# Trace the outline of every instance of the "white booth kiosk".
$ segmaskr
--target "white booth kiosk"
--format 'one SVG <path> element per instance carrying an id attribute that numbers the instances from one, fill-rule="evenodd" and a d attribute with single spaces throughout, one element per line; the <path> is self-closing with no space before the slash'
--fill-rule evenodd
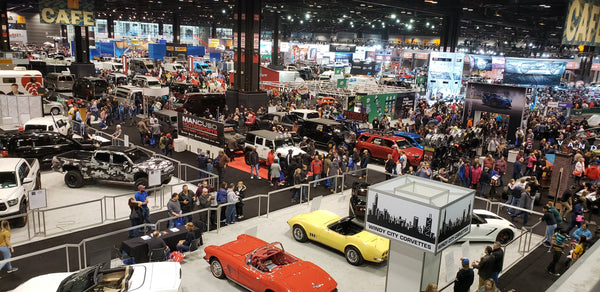
<path id="1" fill-rule="evenodd" d="M 470 232 L 470 228 L 475 190 L 459 187 L 449 184 L 413 176 L 406 175 L 370 186 L 368 190 L 366 222 L 366 230 L 390 239 L 390 248 L 386 287 L 386 291 L 423 291 L 429 283 L 438 283 L 441 260 L 441 252 L 459 239 Z"/>

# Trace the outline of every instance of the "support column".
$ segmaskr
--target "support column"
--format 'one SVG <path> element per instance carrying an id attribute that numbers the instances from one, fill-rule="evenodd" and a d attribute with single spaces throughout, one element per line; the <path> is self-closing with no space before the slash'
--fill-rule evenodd
<path id="1" fill-rule="evenodd" d="M 7 1 L 0 1 L 0 51 L 6 51 L 6 52 L 10 51 L 10 41 L 8 25 L 7 5 Z"/>
<path id="2" fill-rule="evenodd" d="M 279 26 L 280 18 L 279 14 L 275 14 L 273 36 L 272 34 L 273 38 L 271 57 L 271 64 L 275 66 L 279 65 Z"/>
<path id="3" fill-rule="evenodd" d="M 113 14 L 109 14 L 107 18 L 107 27 L 108 37 L 110 38 L 114 38 L 114 17 L 111 15 Z M 162 26 L 161 24 L 160 26 Z"/>
<path id="4" fill-rule="evenodd" d="M 461 10 L 459 0 L 450 0 L 445 9 L 446 13 L 444 17 L 443 22 L 440 39 L 441 43 L 440 44 L 443 52 L 455 52 L 457 47 L 458 41 L 459 32 L 460 24 L 460 16 Z"/>
<path id="5" fill-rule="evenodd" d="M 62 46 L 67 47 L 65 48 L 70 48 L 70 44 L 68 38 L 68 30 L 67 25 L 60 25 L 61 38 L 61 42 Z M 74 52 L 71 52 L 71 55 L 74 55 Z"/>
<path id="6" fill-rule="evenodd" d="M 235 66 L 234 89 L 242 91 L 246 91 L 253 92 L 258 91 L 259 79 L 259 58 L 260 36 L 261 8 L 261 0 L 238 0 L 235 10 L 234 17 L 234 58 Z"/>
<path id="7" fill-rule="evenodd" d="M 173 43 L 175 44 L 179 44 L 180 42 L 180 16 L 176 13 L 174 13 L 173 20 Z"/>
<path id="8" fill-rule="evenodd" d="M 440 252 L 437 254 L 426 252 L 420 249 L 406 245 L 395 240 L 390 240 L 390 244 L 386 285 L 386 291 L 424 291 L 429 283 L 438 283 L 439 273 L 441 262 L 442 253 Z M 394 275 L 392 278 L 390 275 Z"/>
<path id="9" fill-rule="evenodd" d="M 89 49 L 88 28 L 86 27 L 76 26 L 74 27 L 75 37 L 75 51 L 76 63 L 89 63 Z"/>
<path id="10" fill-rule="evenodd" d="M 214 22 L 212 23 L 211 24 L 210 37 L 213 38 L 217 38 L 217 27 L 215 22 Z"/>

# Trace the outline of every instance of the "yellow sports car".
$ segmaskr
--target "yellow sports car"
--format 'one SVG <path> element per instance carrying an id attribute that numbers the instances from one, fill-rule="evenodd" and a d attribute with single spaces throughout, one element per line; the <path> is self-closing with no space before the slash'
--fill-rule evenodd
<path id="1" fill-rule="evenodd" d="M 327 245 L 344 253 L 348 262 L 353 265 L 361 265 L 365 260 L 378 263 L 383 261 L 388 257 L 389 251 L 389 240 L 382 237 L 363 230 L 363 227 L 352 220 L 354 217 L 341 217 L 332 212 L 324 210 L 319 210 L 313 212 L 297 215 L 287 221 L 292 231 L 294 239 L 300 242 L 305 242 L 311 240 Z"/>

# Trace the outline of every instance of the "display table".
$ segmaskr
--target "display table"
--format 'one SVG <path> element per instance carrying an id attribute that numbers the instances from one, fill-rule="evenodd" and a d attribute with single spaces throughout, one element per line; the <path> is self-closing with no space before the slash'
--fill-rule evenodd
<path id="1" fill-rule="evenodd" d="M 507 162 L 514 163 L 516 160 L 517 154 L 518 156 L 519 151 L 515 150 L 509 150 L 508 153 Z"/>
<path id="2" fill-rule="evenodd" d="M 143 235 L 142 237 L 138 237 L 129 239 L 122 242 L 121 247 L 121 251 L 126 253 L 130 256 L 134 258 L 136 263 L 143 263 L 149 261 L 149 249 L 147 244 L 148 236 L 145 240 Z M 178 242 L 186 239 L 187 231 L 184 226 L 179 226 L 181 227 L 177 227 L 178 231 L 173 231 L 169 229 L 165 231 L 161 232 L 160 238 L 162 238 L 171 251 L 177 251 L 176 247 Z M 196 226 L 193 230 L 196 238 L 201 238 L 201 231 Z"/>

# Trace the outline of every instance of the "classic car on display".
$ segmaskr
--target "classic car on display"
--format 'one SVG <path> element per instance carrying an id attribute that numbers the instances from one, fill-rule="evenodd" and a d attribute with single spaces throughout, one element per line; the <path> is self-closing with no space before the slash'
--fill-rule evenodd
<path id="1" fill-rule="evenodd" d="M 510 98 L 491 93 L 483 93 L 481 97 L 482 99 L 482 104 L 498 108 L 505 108 L 509 109 L 512 105 L 511 106 L 512 101 Z"/>
<path id="2" fill-rule="evenodd" d="M 14 292 L 51 291 L 63 292 L 66 291 L 118 291 L 125 292 L 129 291 L 144 292 L 173 292 L 180 291 L 182 273 L 180 264 L 176 262 L 157 262 L 153 263 L 137 264 L 105 270 L 102 270 L 100 266 L 93 266 L 85 268 L 77 272 L 55 273 L 48 274 L 35 277 L 27 281 L 12 291 Z"/>
<path id="3" fill-rule="evenodd" d="M 324 244 L 344 253 L 348 262 L 353 265 L 361 265 L 365 260 L 378 263 L 383 261 L 388 257 L 389 251 L 389 240 L 380 236 L 371 233 L 364 230 L 363 226 L 354 222 L 354 216 L 341 217 L 332 212 L 325 210 L 319 210 L 313 212 L 297 215 L 288 220 L 288 224 L 292 230 L 293 238 L 300 242 L 305 242 L 311 240 Z"/>
<path id="4" fill-rule="evenodd" d="M 238 235 L 236 240 L 219 246 L 211 245 L 205 248 L 205 259 L 210 265 L 211 273 L 217 278 L 222 279 L 227 278 L 251 291 L 299 291 L 337 291 L 337 282 L 326 272 L 311 262 L 304 261 L 286 252 L 279 242 L 270 243 L 246 234 Z"/>

